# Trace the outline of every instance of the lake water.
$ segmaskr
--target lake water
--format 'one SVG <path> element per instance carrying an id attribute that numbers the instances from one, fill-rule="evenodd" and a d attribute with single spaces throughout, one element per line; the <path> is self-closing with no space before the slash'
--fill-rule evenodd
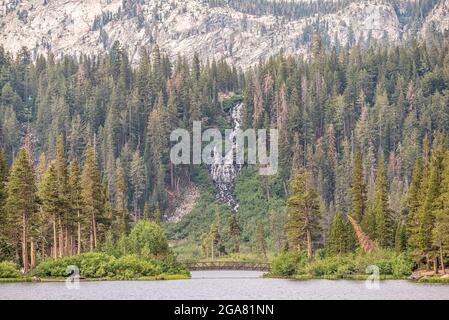
<path id="1" fill-rule="evenodd" d="M 186 299 L 199 300 L 218 299 L 222 300 L 237 299 L 277 299 L 281 300 L 288 299 L 298 300 L 311 299 L 437 299 L 449 299 L 449 285 L 439 284 L 420 284 L 407 281 L 380 281 L 378 289 L 368 289 L 365 281 L 323 280 L 298 281 L 260 278 L 262 272 L 232 271 L 202 271 L 200 272 L 192 272 L 192 279 L 188 280 L 156 281 L 125 281 L 81 282 L 78 289 L 68 288 L 65 283 L 0 283 L 0 299 L 61 299 L 65 300 L 102 299 L 138 299 L 142 300 L 169 299 Z"/>

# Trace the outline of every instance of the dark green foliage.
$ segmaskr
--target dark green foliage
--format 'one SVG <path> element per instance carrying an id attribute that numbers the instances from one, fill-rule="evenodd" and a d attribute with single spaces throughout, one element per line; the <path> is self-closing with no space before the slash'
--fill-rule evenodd
<path id="1" fill-rule="evenodd" d="M 2 149 L 0 149 L 0 260 L 6 259 L 10 255 L 11 249 L 8 249 L 7 238 L 7 217 L 6 212 L 4 208 L 6 202 L 7 194 L 6 190 L 6 186 L 8 171 L 5 155 Z"/>
<path id="2" fill-rule="evenodd" d="M 154 259 L 140 257 L 136 255 L 128 255 L 117 258 L 103 253 L 86 253 L 81 255 L 61 258 L 57 259 L 49 259 L 39 264 L 33 272 L 34 276 L 45 278 L 56 278 L 67 277 L 72 270 L 67 268 L 70 266 L 78 266 L 81 276 L 88 278 L 110 278 L 118 280 L 133 280 L 142 277 L 148 277 L 157 276 L 163 274 L 189 274 L 186 270 L 178 266 L 174 266 Z"/>
<path id="3" fill-rule="evenodd" d="M 346 253 L 352 250 L 351 243 L 352 232 L 352 228 L 349 223 L 344 221 L 341 212 L 337 210 L 333 219 L 332 225 L 328 241 L 326 246 L 326 250 L 327 254 L 332 255 L 338 255 Z"/>
<path id="4" fill-rule="evenodd" d="M 5 203 L 7 194 L 6 193 L 6 183 L 8 175 L 8 168 L 4 151 L 0 148 L 0 218 L 2 215 L 2 210 Z"/>
<path id="5" fill-rule="evenodd" d="M 393 239 L 392 240 L 393 232 L 393 227 L 391 222 L 390 211 L 388 201 L 388 188 L 386 176 L 384 168 L 384 159 L 382 155 L 378 162 L 378 167 L 376 180 L 375 185 L 374 215 L 375 217 L 375 238 L 381 247 L 387 247 L 392 245 Z"/>
<path id="6" fill-rule="evenodd" d="M 352 191 L 352 205 L 351 214 L 357 222 L 361 222 L 366 210 L 366 186 L 364 180 L 364 175 L 361 154 L 357 153 L 355 156 L 353 168 Z"/>
<path id="7" fill-rule="evenodd" d="M 295 252 L 287 252 L 281 254 L 274 259 L 272 263 L 271 270 L 271 274 L 278 276 L 287 277 L 293 276 L 297 272 L 297 268 L 305 264 L 307 260 L 307 256 L 301 253 Z"/>
<path id="8" fill-rule="evenodd" d="M 413 268 L 413 264 L 411 260 L 403 254 L 398 255 L 391 251 L 376 251 L 369 255 L 358 253 L 327 257 L 321 258 L 317 256 L 311 261 L 300 259 L 300 256 L 295 256 L 291 253 L 279 256 L 273 262 L 272 274 L 278 276 L 291 276 L 295 275 L 299 276 L 320 277 L 336 279 L 341 278 L 348 278 L 352 276 L 363 275 L 368 275 L 367 267 L 374 265 L 379 267 L 380 276 L 391 276 L 395 278 L 404 278 L 410 276 Z"/>
<path id="9" fill-rule="evenodd" d="M 34 173 L 30 161 L 30 156 L 27 150 L 22 148 L 18 154 L 12 166 L 6 187 L 7 193 L 5 208 L 7 212 L 7 228 L 6 233 L 8 236 L 9 244 L 18 248 L 19 244 L 21 248 L 21 263 L 27 273 L 30 266 L 29 262 L 30 256 L 29 248 L 30 226 L 37 208 L 37 198 Z"/>
<path id="10" fill-rule="evenodd" d="M 394 242 L 394 247 L 396 252 L 399 253 L 406 251 L 407 245 L 407 241 L 406 226 L 404 222 L 403 221 L 399 221 L 396 226 Z"/>
<path id="11" fill-rule="evenodd" d="M 152 257 L 162 257 L 168 254 L 168 243 L 164 231 L 157 223 L 150 221 L 145 221 L 143 220 L 136 224 L 129 235 L 127 241 L 127 248 L 126 252 L 129 254 L 135 254 L 143 256 Z"/>
<path id="12" fill-rule="evenodd" d="M 123 237 L 115 242 L 108 236 L 102 247 L 103 252 L 92 252 L 74 256 L 69 256 L 56 259 L 48 259 L 40 263 L 33 272 L 37 277 L 66 277 L 68 272 L 67 267 L 72 266 L 78 267 L 82 276 L 89 278 L 110 278 L 122 280 L 156 276 L 163 274 L 188 274 L 185 268 L 178 263 L 168 247 L 168 243 L 165 236 L 164 232 L 160 226 L 154 222 L 146 221 L 142 220 L 133 228 L 129 236 Z"/>
<path id="13" fill-rule="evenodd" d="M 234 243 L 234 247 L 232 251 L 237 254 L 240 250 L 241 234 L 242 232 L 241 227 L 239 223 L 239 217 L 235 214 L 229 218 L 229 232 L 232 238 Z"/>
<path id="14" fill-rule="evenodd" d="M 419 217 L 418 213 L 421 205 L 421 196 L 422 192 L 421 188 L 423 187 L 422 180 L 422 168 L 421 161 L 417 158 L 413 172 L 411 184 L 407 194 L 407 202 L 406 206 L 407 214 L 407 246 L 413 256 L 420 258 L 421 253 L 419 242 Z"/>
<path id="15" fill-rule="evenodd" d="M 313 243 L 319 235 L 320 231 L 319 221 L 320 213 L 318 202 L 318 197 L 315 190 L 310 186 L 310 176 L 304 171 L 300 171 L 291 182 L 290 195 L 287 201 L 288 214 L 286 226 L 286 232 L 287 238 L 293 250 L 301 251 L 301 247 L 305 247 L 307 249 L 308 257 L 311 258 L 313 254 Z"/>
<path id="16" fill-rule="evenodd" d="M 442 196 L 443 160 L 446 143 L 436 132 L 447 134 L 449 130 L 447 111 L 449 91 L 448 44 L 433 36 L 429 44 L 412 41 L 405 46 L 385 48 L 361 44 L 329 48 L 329 39 L 320 39 L 317 33 L 322 25 L 307 26 L 301 41 L 311 42 L 312 60 L 305 60 L 280 54 L 244 72 L 221 61 L 200 61 L 197 54 L 190 64 L 183 56 L 172 62 L 157 47 L 150 53 L 142 48 L 140 64 L 133 69 L 126 51 L 117 41 L 108 54 L 97 57 L 39 57 L 32 63 L 30 54 L 25 48 L 15 58 L 0 50 L 0 135 L 6 163 L 23 162 L 15 166 L 8 185 L 17 185 L 8 195 L 8 230 L 2 230 L 1 258 L 21 251 L 19 208 L 30 205 L 30 216 L 35 213 L 34 180 L 30 174 L 19 175 L 32 169 L 19 151 L 25 126 L 35 134 L 34 144 L 27 158 L 34 159 L 37 154 L 45 153 L 51 166 L 50 190 L 42 197 L 37 217 L 25 223 L 30 229 L 25 248 L 37 243 L 38 255 L 47 256 L 58 241 L 59 256 L 76 253 L 59 234 L 67 228 L 68 236 L 81 244 L 81 252 L 93 250 L 102 244 L 123 242 L 129 229 L 127 212 L 133 212 L 136 220 L 141 218 L 146 203 L 154 218 L 160 211 L 161 224 L 166 227 L 163 217 L 170 217 L 176 199 L 191 182 L 201 187 L 201 194 L 195 208 L 177 224 L 167 225 L 168 237 L 177 246 L 195 246 L 198 254 L 201 234 L 209 232 L 219 205 L 219 225 L 226 226 L 232 213 L 225 205 L 218 204 L 214 196 L 215 188 L 204 165 L 170 165 L 168 133 L 177 128 L 190 129 L 194 120 L 201 120 L 204 127 L 229 127 L 228 112 L 231 106 L 243 99 L 242 120 L 244 128 L 278 128 L 280 141 L 279 174 L 272 177 L 259 177 L 255 166 L 245 166 L 236 181 L 235 194 L 240 204 L 239 221 L 242 250 L 255 250 L 257 223 L 270 227 L 270 238 L 265 234 L 268 250 L 282 248 L 286 236 L 279 226 L 284 223 L 286 199 L 295 196 L 288 186 L 300 167 L 306 168 L 310 175 L 307 190 L 315 190 L 312 203 L 315 211 L 320 207 L 323 216 L 315 220 L 325 227 L 311 235 L 315 247 L 325 247 L 334 207 L 340 208 L 343 216 L 350 214 L 360 223 L 367 234 L 384 246 L 403 247 L 404 233 L 400 222 L 406 219 L 408 248 L 417 262 L 426 255 L 433 258 L 442 244 L 435 243 L 434 228 L 444 222 L 444 208 L 438 200 Z M 244 4 L 230 1 L 243 12 L 258 14 L 270 12 L 277 16 L 294 17 L 308 11 L 334 11 L 335 3 L 325 2 L 297 4 L 250 1 Z M 424 18 L 436 1 L 420 1 L 399 12 L 401 21 Z M 305 234 L 294 232 L 303 226 L 297 216 L 288 223 L 287 236 L 294 247 L 305 250 Z M 235 247 L 237 236 L 236 228 L 220 228 L 221 245 L 226 249 Z M 47 181 L 40 176 L 48 169 L 47 161 L 42 162 L 36 175 L 41 190 Z M 410 186 L 404 205 L 392 186 L 401 185 L 400 196 Z M 78 160 L 82 173 L 66 168 L 73 160 Z M 0 180 L 4 180 L 5 162 L 0 160 Z M 53 235 L 52 222 L 57 222 L 57 237 Z M 375 162 L 376 155 L 382 153 L 386 159 Z M 398 1 L 392 1 L 395 10 L 399 9 Z M 417 157 L 423 160 L 412 169 Z M 3 198 L 0 183 L 0 207 Z"/>
<path id="17" fill-rule="evenodd" d="M 439 256 L 440 260 L 440 264 L 444 264 L 445 257 L 449 255 L 449 152 L 446 152 L 444 160 L 444 169 L 442 173 L 440 194 L 436 201 L 435 210 L 435 225 L 432 234 L 433 244 L 437 249 Z M 444 270 L 444 267 L 441 268 Z"/>
<path id="18" fill-rule="evenodd" d="M 265 234 L 263 225 L 260 223 L 258 223 L 256 229 L 256 252 L 261 256 L 265 258 L 267 257 L 267 247 Z"/>
<path id="19" fill-rule="evenodd" d="M 5 262 L 0 262 L 0 279 L 5 278 L 19 278 L 20 276 L 20 272 L 19 272 L 17 264 L 16 264 L 12 262 L 4 261 Z"/>

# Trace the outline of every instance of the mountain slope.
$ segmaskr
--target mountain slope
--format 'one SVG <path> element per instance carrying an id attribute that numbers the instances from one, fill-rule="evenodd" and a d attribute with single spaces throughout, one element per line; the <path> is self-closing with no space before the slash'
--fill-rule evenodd
<path id="1" fill-rule="evenodd" d="M 117 39 L 126 46 L 133 62 L 139 61 L 139 49 L 143 46 L 151 47 L 157 44 L 174 59 L 179 55 L 191 56 L 197 51 L 201 58 L 224 58 L 229 62 L 245 67 L 256 64 L 261 58 L 267 58 L 282 49 L 286 52 L 307 55 L 310 45 L 311 33 L 318 29 L 328 45 L 337 41 L 343 45 L 354 43 L 360 39 L 368 39 L 396 43 L 411 36 L 408 25 L 401 22 L 401 16 L 409 16 L 416 7 L 416 0 L 367 1 L 342 0 L 338 1 L 327 0 L 287 2 L 277 1 L 278 6 L 269 5 L 269 1 L 205 0 L 144 0 L 140 1 L 120 0 L 53 0 L 5 0 L 0 3 L 0 43 L 9 51 L 16 52 L 23 46 L 28 47 L 34 55 L 52 50 L 57 56 L 64 54 L 97 54 L 109 49 Z M 432 5 L 419 28 L 421 36 L 432 26 L 438 30 L 448 29 L 449 18 L 448 9 L 449 0 L 444 0 Z"/>

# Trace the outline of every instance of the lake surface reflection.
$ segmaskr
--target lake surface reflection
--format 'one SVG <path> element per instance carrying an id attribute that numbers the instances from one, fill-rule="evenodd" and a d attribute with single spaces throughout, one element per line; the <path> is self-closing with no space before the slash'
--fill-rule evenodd
<path id="1" fill-rule="evenodd" d="M 277 299 L 281 300 L 290 299 L 294 300 L 317 299 L 398 299 L 402 300 L 411 299 L 449 299 L 449 285 L 439 284 L 420 284 L 408 281 L 380 281 L 378 289 L 368 289 L 364 281 L 337 280 L 339 281 L 323 280 L 299 281 L 276 279 L 261 279 L 262 272 L 236 271 L 201 271 L 192 273 L 192 279 L 188 280 L 158 281 L 115 281 L 93 282 L 81 282 L 78 289 L 68 289 L 65 283 L 0 283 L 0 299 L 33 299 L 70 300 L 115 299 L 119 300 L 128 299 L 150 300 L 179 299 L 205 300 L 216 299 L 221 300 L 238 299 Z"/>

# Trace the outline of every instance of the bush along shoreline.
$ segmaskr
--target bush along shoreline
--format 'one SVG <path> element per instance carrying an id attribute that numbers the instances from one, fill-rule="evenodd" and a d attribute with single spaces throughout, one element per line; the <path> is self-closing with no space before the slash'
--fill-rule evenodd
<path id="1" fill-rule="evenodd" d="M 186 279 L 190 278 L 190 273 L 185 266 L 178 262 L 175 255 L 170 249 L 163 229 L 155 222 L 143 220 L 136 224 L 128 235 L 116 240 L 108 236 L 103 246 L 96 252 L 83 253 L 79 255 L 56 258 L 48 258 L 42 261 L 30 272 L 26 274 L 21 273 L 14 262 L 0 262 L 0 282 L 63 281 L 70 276 L 79 276 L 80 280 L 87 281 L 116 280 L 165 280 Z"/>
<path id="2" fill-rule="evenodd" d="M 399 280 L 410 279 L 413 272 L 414 264 L 412 260 L 404 253 L 398 254 L 390 250 L 378 250 L 371 253 L 358 252 L 332 256 L 328 256 L 324 253 L 318 252 L 312 259 L 308 259 L 307 254 L 292 252 L 286 252 L 279 255 L 273 260 L 272 265 L 271 272 L 265 275 L 265 277 L 272 278 L 284 278 L 297 280 L 326 279 L 334 280 L 343 279 L 363 280 L 373 275 L 378 270 L 379 280 Z"/>

